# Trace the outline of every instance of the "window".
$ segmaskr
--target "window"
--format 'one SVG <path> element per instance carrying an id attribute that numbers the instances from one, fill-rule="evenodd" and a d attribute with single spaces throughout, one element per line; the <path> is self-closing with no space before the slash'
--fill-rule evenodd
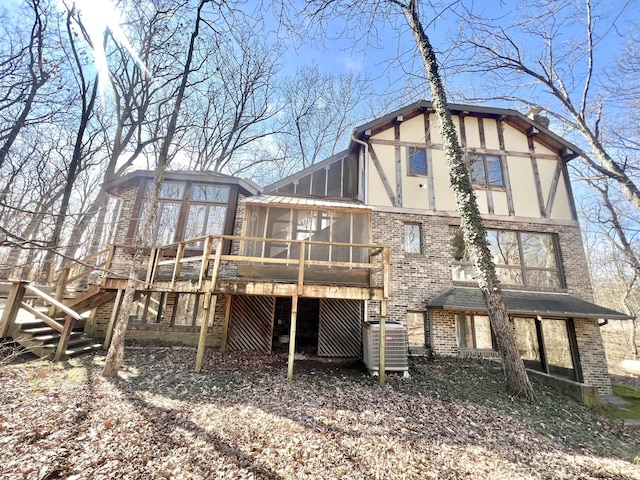
<path id="1" fill-rule="evenodd" d="M 227 206 L 229 198 L 229 187 L 217 185 L 200 185 L 196 184 L 192 186 L 191 197 L 191 202 L 189 203 L 186 223 L 183 237 L 185 240 L 192 239 L 208 235 L 219 235 L 223 234 L 227 215 Z M 202 242 L 188 244 L 188 248 L 202 248 L 203 244 Z"/>
<path id="2" fill-rule="evenodd" d="M 425 316 L 424 312 L 408 311 L 407 314 L 407 327 L 409 346 L 418 347 L 425 347 Z"/>
<path id="3" fill-rule="evenodd" d="M 563 287 L 559 266 L 556 235 L 541 233 L 488 230 L 487 235 L 492 256 L 500 281 L 506 285 L 536 287 L 557 289 Z M 453 279 L 459 281 L 475 281 L 475 268 L 472 264 L 467 254 L 460 230 L 452 227 L 450 234 L 451 252 L 454 260 L 453 269 Z"/>
<path id="4" fill-rule="evenodd" d="M 176 298 L 173 313 L 172 326 L 179 326 L 189 327 L 194 326 L 200 326 L 202 322 L 202 314 L 204 311 L 202 308 L 203 295 L 199 294 L 195 294 L 179 293 Z M 208 321 L 208 326 L 211 327 L 213 323 L 213 313 L 212 311 Z"/>
<path id="5" fill-rule="evenodd" d="M 482 315 L 456 315 L 456 321 L 458 336 L 458 345 L 460 349 L 487 350 L 492 350 L 494 342 L 490 325 L 489 317 Z"/>
<path id="6" fill-rule="evenodd" d="M 277 239 L 277 241 L 244 241 L 243 254 L 251 256 L 263 256 L 269 258 L 280 258 L 299 259 L 299 244 L 290 242 L 290 240 L 360 244 L 368 244 L 370 218 L 369 213 L 344 211 L 296 209 L 279 207 L 265 207 L 253 205 L 247 207 L 245 236 Z M 310 244 L 307 248 L 307 258 L 312 260 L 362 263 L 369 261 L 366 248 L 337 245 Z"/>
<path id="7" fill-rule="evenodd" d="M 408 167 L 409 175 L 427 175 L 427 153 L 426 149 L 422 148 L 412 147 L 408 147 L 407 149 Z"/>
<path id="8" fill-rule="evenodd" d="M 224 233 L 230 190 L 228 186 L 221 185 L 196 184 L 172 182 L 163 182 L 160 188 L 154 223 L 151 228 L 148 239 L 150 245 L 167 245 L 184 240 L 192 239 L 208 235 L 218 235 Z M 140 217 L 141 220 L 147 207 L 153 184 L 150 180 L 146 186 Z M 188 248 L 202 248 L 202 242 L 188 244 Z M 186 216 L 186 221 L 180 222 L 180 218 Z"/>
<path id="9" fill-rule="evenodd" d="M 412 254 L 418 254 L 422 253 L 421 246 L 421 229 L 419 224 L 406 223 L 408 224 L 404 224 L 404 249 L 405 253 Z"/>
<path id="10" fill-rule="evenodd" d="M 517 347 L 526 367 L 549 374 L 575 380 L 577 379 L 575 368 L 574 355 L 570 333 L 573 328 L 572 321 L 564 319 L 547 319 L 540 317 L 536 318 L 514 318 Z"/>
<path id="11" fill-rule="evenodd" d="M 500 157 L 487 155 L 479 155 L 475 154 L 469 156 L 471 180 L 474 185 L 491 186 L 504 186 L 501 161 Z"/>

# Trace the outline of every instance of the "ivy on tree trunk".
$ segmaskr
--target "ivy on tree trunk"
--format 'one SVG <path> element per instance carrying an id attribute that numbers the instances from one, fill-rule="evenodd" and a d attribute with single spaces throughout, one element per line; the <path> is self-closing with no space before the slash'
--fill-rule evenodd
<path id="1" fill-rule="evenodd" d="M 390 0 L 402 8 L 413 33 L 424 64 L 431 91 L 433 107 L 439 123 L 449 170 L 451 186 L 455 194 L 457 209 L 461 219 L 461 229 L 466 247 L 477 270 L 479 287 L 484 296 L 497 345 L 497 349 L 502 358 L 507 387 L 510 392 L 530 402 L 535 400 L 533 389 L 518 351 L 514 331 L 507 312 L 493 260 L 490 251 L 486 233 L 471 182 L 468 168 L 464 161 L 464 153 L 459 144 L 456 131 L 447 105 L 446 94 L 439 73 L 435 53 L 422 25 L 414 0 L 406 4 Z"/>

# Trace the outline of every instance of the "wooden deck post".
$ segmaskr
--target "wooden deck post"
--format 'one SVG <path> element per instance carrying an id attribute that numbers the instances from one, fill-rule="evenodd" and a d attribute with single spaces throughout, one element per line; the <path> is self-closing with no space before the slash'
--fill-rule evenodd
<path id="1" fill-rule="evenodd" d="M 66 350 L 69 343 L 70 337 L 75 323 L 75 319 L 69 315 L 66 315 L 64 327 L 59 340 L 54 359 L 54 361 L 59 361 L 64 359 Z"/>
<path id="2" fill-rule="evenodd" d="M 27 282 L 19 281 L 12 284 L 2 316 L 0 320 L 0 339 L 8 336 L 12 326 L 14 324 L 24 296 L 25 290 L 25 286 Z"/>
<path id="3" fill-rule="evenodd" d="M 110 345 L 114 329 L 118 314 L 123 293 L 124 289 L 118 289 L 116 295 L 112 311 L 105 335 L 104 343 L 102 349 L 107 351 Z"/>
<path id="4" fill-rule="evenodd" d="M 195 372 L 199 373 L 201 372 L 204 355 L 208 325 L 208 321 L 211 311 L 215 312 L 215 307 L 217 300 L 217 295 L 212 295 L 216 288 L 216 287 L 221 260 L 222 250 L 221 248 L 217 248 L 215 256 L 210 288 L 205 294 L 203 305 L 203 314 L 196 357 Z M 207 237 L 210 239 L 213 237 Z M 213 302 L 213 308 L 211 305 Z"/>
<path id="5" fill-rule="evenodd" d="M 287 376 L 289 381 L 293 379 L 294 361 L 295 354 L 296 334 L 296 328 L 298 305 L 298 295 L 294 295 L 292 298 L 291 315 L 291 321 L 289 339 L 288 373 Z"/>
<path id="6" fill-rule="evenodd" d="M 226 295 L 226 302 L 225 315 L 223 324 L 221 344 L 221 352 L 223 355 L 226 351 L 228 334 L 229 322 L 230 318 L 232 297 L 231 295 Z"/>
<path id="7" fill-rule="evenodd" d="M 379 376 L 380 386 L 383 387 L 385 386 L 385 366 L 386 344 L 386 328 L 385 328 L 387 312 L 387 299 L 382 299 L 380 307 L 381 308 L 380 315 L 380 327 L 379 332 L 380 336 L 379 341 Z"/>
<path id="8" fill-rule="evenodd" d="M 215 307 L 217 300 L 217 295 L 213 295 L 209 290 L 205 295 L 202 310 L 202 317 L 196 357 L 195 369 L 195 373 L 200 373 L 202 368 L 203 361 L 208 327 L 208 322 L 211 310 L 215 312 Z"/>

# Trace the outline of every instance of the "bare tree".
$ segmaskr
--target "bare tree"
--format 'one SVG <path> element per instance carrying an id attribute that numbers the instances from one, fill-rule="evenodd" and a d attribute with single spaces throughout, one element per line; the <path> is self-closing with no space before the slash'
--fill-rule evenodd
<path id="1" fill-rule="evenodd" d="M 278 140 L 290 155 L 300 159 L 301 167 L 305 168 L 338 152 L 349 138 L 352 128 L 366 118 L 363 107 L 370 92 L 370 79 L 354 72 L 337 75 L 322 74 L 317 64 L 297 69 L 294 76 L 284 78 L 282 82 L 282 97 L 284 101 L 283 131 Z"/>
<path id="2" fill-rule="evenodd" d="M 175 137 L 180 111 L 193 66 L 192 64 L 196 53 L 196 44 L 203 19 L 203 9 L 211 0 L 200 0 L 197 9 L 190 38 L 189 45 L 184 62 L 179 86 L 175 93 L 175 99 L 172 110 L 161 145 L 154 173 L 153 184 L 148 202 L 141 221 L 141 229 L 134 239 L 135 249 L 127 283 L 122 299 L 115 329 L 102 374 L 106 377 L 116 376 L 122 363 L 124 355 L 124 343 L 128 320 L 136 289 L 138 274 L 141 268 L 144 257 L 149 235 L 154 218 L 159 193 L 166 169 L 169 163 L 171 147 Z"/>
<path id="3" fill-rule="evenodd" d="M 497 348 L 502 357 L 507 387 L 510 392 L 529 401 L 535 401 L 535 395 L 516 345 L 515 334 L 506 309 L 495 267 L 489 248 L 487 237 L 473 190 L 468 169 L 464 161 L 464 153 L 459 144 L 456 131 L 448 108 L 445 90 L 439 72 L 435 52 L 424 29 L 417 0 L 381 0 L 361 3 L 354 7 L 350 3 L 327 0 L 317 0 L 308 3 L 308 9 L 314 18 L 322 20 L 327 16 L 346 13 L 356 17 L 366 12 L 375 12 L 366 16 L 367 22 L 373 22 L 376 18 L 375 13 L 387 16 L 399 11 L 403 14 L 415 40 L 426 74 L 430 88 L 432 104 L 437 117 L 442 137 L 445 154 L 448 164 L 451 186 L 455 194 L 457 210 L 461 218 L 461 229 L 467 249 L 478 273 L 478 285 L 484 296 L 489 314 L 492 329 L 496 338 Z"/>
<path id="4" fill-rule="evenodd" d="M 24 44 L 20 36 L 9 30 L 11 23 L 3 25 L 3 41 L 0 48 L 0 112 L 0 169 L 4 164 L 8 155 L 18 136 L 27 123 L 27 119 L 34 109 L 38 92 L 47 82 L 51 75 L 52 65 L 47 65 L 44 55 L 45 31 L 47 27 L 47 10 L 46 0 L 28 0 L 26 7 L 32 17 L 32 23 L 29 35 Z"/>
<path id="5" fill-rule="evenodd" d="M 192 119 L 190 125 L 192 132 L 189 141 L 192 152 L 189 168 L 234 174 L 256 162 L 255 150 L 260 148 L 260 143 L 274 133 L 275 125 L 273 121 L 280 109 L 274 98 L 274 87 L 280 53 L 280 47 L 272 42 L 268 42 L 255 36 L 253 32 L 260 29 L 252 22 L 247 24 L 236 19 L 231 30 L 225 31 L 219 28 L 205 32 L 207 39 L 219 47 L 208 52 L 199 76 L 201 80 L 193 85 L 194 94 L 185 106 Z"/>

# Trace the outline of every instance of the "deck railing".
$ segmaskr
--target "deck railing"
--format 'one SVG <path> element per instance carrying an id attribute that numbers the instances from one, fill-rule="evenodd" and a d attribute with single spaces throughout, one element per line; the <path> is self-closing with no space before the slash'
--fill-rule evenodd
<path id="1" fill-rule="evenodd" d="M 299 287 L 307 280 L 322 283 L 343 283 L 388 289 L 389 261 L 389 247 L 379 245 L 268 238 L 216 235 L 202 237 L 151 249 L 144 282 L 147 288 L 153 288 L 154 284 L 161 282 L 171 288 L 182 279 L 196 282 L 198 290 L 209 279 L 246 277 L 261 280 L 271 280 L 298 283 Z M 201 253 L 196 255 L 197 250 L 189 247 L 197 244 L 203 245 Z M 183 275 L 186 264 L 192 267 Z M 223 253 L 226 246 L 229 253 Z M 215 281 L 211 287 L 215 290 Z"/>
<path id="2" fill-rule="evenodd" d="M 25 282 L 13 282 L 0 323 L 0 337 L 6 337 L 15 323 L 19 309 L 22 309 L 30 313 L 60 334 L 60 338 L 56 350 L 54 360 L 61 360 L 64 356 L 76 321 L 84 321 L 83 317 L 54 298 L 43 292 L 37 288 Z M 23 301 L 24 296 L 27 291 L 46 304 L 50 304 L 52 309 L 61 311 L 65 314 L 64 323 L 62 323 Z"/>
<path id="3" fill-rule="evenodd" d="M 207 289 L 214 290 L 219 279 L 243 279 L 296 283 L 300 292 L 305 282 L 373 287 L 382 288 L 386 299 L 389 281 L 389 247 L 379 245 L 237 236 L 227 235 L 209 235 L 167 245 L 151 247 L 147 250 L 145 263 L 139 274 L 140 289 L 153 289 L 170 290 L 176 288 L 179 282 L 189 282 L 193 291 L 200 291 L 206 282 L 210 282 Z M 58 271 L 55 300 L 62 302 L 67 288 L 74 284 L 98 285 L 106 286 L 109 280 L 126 278 L 133 258 L 134 247 L 130 245 L 113 244 L 102 250 L 66 266 Z"/>

